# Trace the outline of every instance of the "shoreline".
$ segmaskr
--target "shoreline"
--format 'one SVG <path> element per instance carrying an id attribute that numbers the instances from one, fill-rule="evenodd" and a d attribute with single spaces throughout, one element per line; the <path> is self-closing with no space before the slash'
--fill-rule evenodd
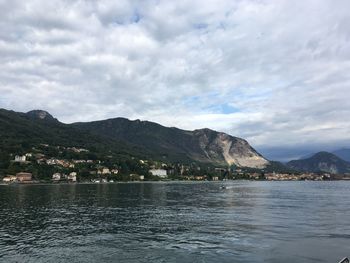
<path id="1" fill-rule="evenodd" d="M 158 184 L 173 183 L 212 183 L 221 184 L 229 182 L 285 182 L 325 182 L 350 181 L 349 179 L 342 179 L 338 180 L 237 180 L 215 181 L 209 181 L 187 180 L 178 180 L 156 181 L 121 181 L 110 183 L 105 183 L 83 182 L 78 182 L 70 183 L 66 182 L 58 183 L 45 182 L 11 183 L 0 183 L 0 186 L 15 186 L 32 185 L 30 186 L 37 185 L 106 185 L 129 184 L 149 184 L 154 183 Z"/>

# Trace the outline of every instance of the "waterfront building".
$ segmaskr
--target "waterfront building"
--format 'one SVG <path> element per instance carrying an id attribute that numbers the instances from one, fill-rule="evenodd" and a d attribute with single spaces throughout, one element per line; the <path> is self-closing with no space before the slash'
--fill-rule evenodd
<path id="1" fill-rule="evenodd" d="M 161 178 L 167 178 L 167 171 L 163 169 L 152 169 L 148 171 L 154 176 L 157 176 Z"/>
<path id="2" fill-rule="evenodd" d="M 8 182 L 13 182 L 17 180 L 16 176 L 11 175 L 7 175 L 9 176 L 5 176 L 3 179 L 3 182 L 10 183 Z"/>
<path id="3" fill-rule="evenodd" d="M 55 181 L 60 181 L 61 179 L 61 174 L 59 173 L 54 173 L 52 176 L 52 180 Z"/>
<path id="4" fill-rule="evenodd" d="M 25 172 L 21 172 L 16 174 L 16 179 L 21 182 L 31 181 L 32 179 L 32 174 L 30 173 Z"/>
<path id="5" fill-rule="evenodd" d="M 68 176 L 68 181 L 75 182 L 77 181 L 77 173 L 75 172 L 71 172 Z"/>

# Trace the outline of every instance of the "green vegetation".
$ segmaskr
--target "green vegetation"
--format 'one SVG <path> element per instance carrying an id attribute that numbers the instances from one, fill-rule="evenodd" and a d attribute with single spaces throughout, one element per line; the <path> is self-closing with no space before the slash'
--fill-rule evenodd
<path id="1" fill-rule="evenodd" d="M 110 180 L 136 180 L 138 176 L 143 175 L 145 180 L 158 180 L 159 178 L 150 174 L 149 170 L 154 168 L 167 170 L 168 178 L 181 180 L 194 179 L 201 180 L 244 178 L 249 178 L 244 173 L 261 172 L 260 170 L 244 169 L 243 174 L 235 172 L 235 167 L 228 168 L 221 163 L 207 163 L 203 161 L 196 161 L 192 159 L 191 155 L 201 152 L 197 139 L 192 133 L 174 128 L 167 128 L 157 124 L 148 122 L 132 121 L 121 118 L 100 122 L 69 124 L 62 124 L 46 112 L 43 120 L 36 111 L 28 113 L 19 113 L 1 109 L 0 114 L 0 176 L 13 175 L 20 171 L 31 172 L 35 180 L 51 180 L 53 173 L 69 174 L 76 171 L 79 180 L 83 181 L 98 178 L 102 178 Z M 15 156 L 27 154 L 26 162 L 14 162 Z M 269 169 L 286 169 L 282 164 L 274 163 Z M 213 134 L 217 132 L 211 130 L 208 134 Z M 101 172 L 104 167 L 107 171 Z"/>

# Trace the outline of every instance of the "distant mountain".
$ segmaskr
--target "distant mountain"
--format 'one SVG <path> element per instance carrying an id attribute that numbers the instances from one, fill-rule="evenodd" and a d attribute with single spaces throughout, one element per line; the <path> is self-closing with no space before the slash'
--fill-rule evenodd
<path id="1" fill-rule="evenodd" d="M 333 174 L 346 173 L 350 172 L 350 164 L 337 156 L 331 153 L 327 152 L 319 152 L 310 157 L 306 159 L 296 160 L 291 161 L 287 163 L 287 166 L 291 168 L 299 171 L 308 172 L 325 172 Z"/>
<path id="2" fill-rule="evenodd" d="M 191 131 L 182 130 L 177 128 L 169 128 L 152 122 L 136 120 L 134 122 L 124 118 L 117 118 L 108 120 L 73 124 L 73 126 L 83 131 L 87 131 L 106 138 L 117 140 L 135 145 L 141 146 L 160 156 L 167 156 L 173 159 L 180 159 L 185 157 L 192 160 L 201 162 L 210 163 L 235 165 L 240 167 L 263 168 L 270 163 L 266 159 L 250 146 L 248 142 L 240 138 L 234 137 L 224 133 L 215 131 L 208 129 L 202 129 Z"/>
<path id="3" fill-rule="evenodd" d="M 87 148 L 93 148 L 104 153 L 114 153 L 168 161 L 172 162 L 179 161 L 189 162 L 193 161 L 221 165 L 235 165 L 239 167 L 263 168 L 269 165 L 269 161 L 262 156 L 243 139 L 208 129 L 202 129 L 191 131 L 165 127 L 156 123 L 137 120 L 133 121 L 123 118 L 118 118 L 100 121 L 69 124 L 63 124 L 53 117 L 47 112 L 39 110 L 22 113 L 0 109 L 0 149 L 15 149 L 23 145 L 43 143 L 66 146 L 77 146 Z"/>
<path id="4" fill-rule="evenodd" d="M 298 159 L 299 160 L 307 159 L 313 156 L 314 155 L 316 154 L 314 153 L 311 153 L 307 154 L 303 156 Z"/>
<path id="5" fill-rule="evenodd" d="M 342 148 L 344 149 L 340 149 L 333 152 L 332 153 L 336 155 L 340 158 L 348 162 L 350 162 L 350 149 Z"/>

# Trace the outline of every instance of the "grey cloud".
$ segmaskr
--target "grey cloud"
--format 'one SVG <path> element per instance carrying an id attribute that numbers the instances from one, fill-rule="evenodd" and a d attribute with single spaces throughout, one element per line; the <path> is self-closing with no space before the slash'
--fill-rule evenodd
<path id="1" fill-rule="evenodd" d="M 64 122 L 83 121 L 121 116 L 156 121 L 165 125 L 191 129 L 203 127 L 218 129 L 246 138 L 254 145 L 262 149 L 270 149 L 274 147 L 307 147 L 314 149 L 322 145 L 339 145 L 348 143 L 350 138 L 349 114 L 350 52 L 348 24 L 350 3 L 346 0 L 332 1 L 319 1 L 311 0 L 300 2 L 284 0 L 274 1 L 230 0 L 210 1 L 120 1 L 102 0 L 76 1 L 54 0 L 0 1 L 0 107 L 23 111 L 39 107 L 48 110 Z M 235 112 L 217 112 L 217 105 L 228 105 L 235 108 Z"/>

